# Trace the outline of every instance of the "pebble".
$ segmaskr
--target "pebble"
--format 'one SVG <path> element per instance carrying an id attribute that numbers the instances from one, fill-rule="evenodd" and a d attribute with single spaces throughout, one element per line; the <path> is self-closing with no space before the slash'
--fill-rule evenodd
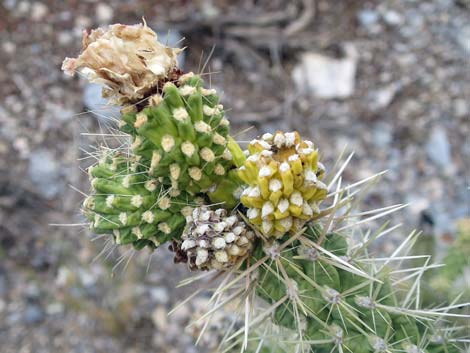
<path id="1" fill-rule="evenodd" d="M 370 103 L 369 107 L 373 110 L 380 110 L 388 107 L 393 100 L 398 90 L 398 84 L 392 84 L 373 90 L 370 95 Z"/>
<path id="2" fill-rule="evenodd" d="M 105 3 L 99 3 L 96 7 L 95 11 L 97 19 L 100 23 L 105 24 L 110 23 L 114 16 L 114 11 L 112 7 Z"/>
<path id="3" fill-rule="evenodd" d="M 167 311 L 165 307 L 161 305 L 159 305 L 153 312 L 151 317 L 154 324 L 159 330 L 164 331 L 168 326 L 168 315 Z"/>
<path id="4" fill-rule="evenodd" d="M 430 160 L 438 166 L 449 172 L 452 168 L 452 163 L 451 148 L 446 131 L 442 126 L 436 126 L 431 132 L 428 142 L 426 146 L 426 151 L 428 156 Z"/>
<path id="5" fill-rule="evenodd" d="M 29 177 L 35 187 L 37 192 L 47 199 L 51 199 L 58 195 L 63 190 L 64 182 L 61 176 L 60 164 L 52 152 L 46 149 L 33 150 L 30 157 L 28 172 Z"/>
<path id="6" fill-rule="evenodd" d="M 357 15 L 359 22 L 362 26 L 368 29 L 372 28 L 374 26 L 378 23 L 379 19 L 379 15 L 376 11 L 369 9 L 365 9 L 358 12 Z"/>
<path id="7" fill-rule="evenodd" d="M 31 16 L 32 20 L 36 21 L 40 21 L 41 20 L 48 14 L 49 10 L 47 6 L 44 3 L 40 2 L 35 2 L 32 4 L 31 11 Z"/>
<path id="8" fill-rule="evenodd" d="M 296 84 L 299 91 L 303 93 L 309 93 L 319 98 L 327 99 L 342 98 L 348 98 L 354 93 L 356 69 L 358 56 L 356 50 L 350 43 L 344 46 L 346 54 L 344 58 L 334 58 L 313 52 L 307 52 L 303 54 L 299 62 L 292 72 L 293 79 Z"/>
<path id="9" fill-rule="evenodd" d="M 465 99 L 457 99 L 453 102 L 454 104 L 454 112 L 455 116 L 459 118 L 468 116 L 469 114 L 470 116 L 470 109 L 469 105 Z"/>
<path id="10" fill-rule="evenodd" d="M 43 321 L 45 317 L 44 312 L 40 306 L 35 304 L 28 304 L 25 310 L 23 319 L 26 324 L 37 324 Z"/>
<path id="11" fill-rule="evenodd" d="M 10 41 L 6 41 L 2 44 L 2 48 L 5 53 L 10 55 L 15 53 L 16 49 L 16 44 Z"/>
<path id="12" fill-rule="evenodd" d="M 457 29 L 456 35 L 457 37 L 457 41 L 461 47 L 466 53 L 470 54 L 470 25 L 468 25 L 461 28 Z"/>
<path id="13" fill-rule="evenodd" d="M 373 143 L 377 148 L 386 149 L 390 146 L 392 141 L 393 141 L 393 127 L 388 124 L 381 122 L 380 122 L 376 124 L 375 125 L 372 131 L 372 141 Z"/>
<path id="14" fill-rule="evenodd" d="M 161 304 L 166 304 L 169 302 L 170 296 L 168 292 L 168 289 L 164 287 L 152 287 L 154 288 L 150 288 L 150 294 L 152 298 L 156 303 Z"/>
<path id="15" fill-rule="evenodd" d="M 403 17 L 397 11 L 389 10 L 390 11 L 386 11 L 383 15 L 383 18 L 386 23 L 391 26 L 397 26 L 402 24 L 403 22 Z"/>

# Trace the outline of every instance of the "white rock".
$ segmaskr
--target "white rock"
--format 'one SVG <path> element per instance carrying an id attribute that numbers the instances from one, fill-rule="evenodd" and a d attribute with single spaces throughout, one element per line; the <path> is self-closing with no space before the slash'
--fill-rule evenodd
<path id="1" fill-rule="evenodd" d="M 369 9 L 363 9 L 357 13 L 357 17 L 361 25 L 367 28 L 369 28 L 377 24 L 379 20 L 379 15 L 376 11 Z"/>
<path id="2" fill-rule="evenodd" d="M 49 12 L 48 7 L 44 4 L 40 2 L 36 2 L 32 4 L 31 11 L 31 18 L 35 21 L 39 21 L 43 19 L 47 14 Z"/>
<path id="3" fill-rule="evenodd" d="M 389 85 L 379 88 L 373 91 L 370 95 L 370 106 L 373 110 L 377 110 L 385 108 L 389 106 L 396 94 L 400 85 L 394 83 Z"/>
<path id="4" fill-rule="evenodd" d="M 95 9 L 97 18 L 100 23 L 108 23 L 112 20 L 114 15 L 114 11 L 112 7 L 104 3 L 99 3 Z"/>
<path id="5" fill-rule="evenodd" d="M 391 10 L 386 12 L 383 15 L 384 21 L 388 24 L 392 26 L 397 26 L 403 23 L 403 18 L 398 12 Z"/>
<path id="6" fill-rule="evenodd" d="M 312 94 L 317 97 L 326 99 L 339 98 L 346 98 L 352 95 L 354 91 L 356 70 L 358 57 L 357 50 L 350 44 L 344 46 L 346 54 L 344 58 L 337 59 L 312 52 L 308 52 L 303 54 L 298 65 L 294 69 L 292 73 L 293 79 L 297 86 L 300 92 Z"/>

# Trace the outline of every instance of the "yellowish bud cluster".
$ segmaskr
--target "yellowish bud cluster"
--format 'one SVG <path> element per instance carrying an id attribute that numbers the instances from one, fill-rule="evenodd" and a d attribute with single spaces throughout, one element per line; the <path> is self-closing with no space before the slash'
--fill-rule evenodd
<path id="1" fill-rule="evenodd" d="M 248 146 L 248 156 L 243 166 L 238 169 L 238 175 L 248 186 L 244 191 L 241 197 L 241 202 L 248 208 L 247 215 L 251 223 L 257 225 L 264 236 L 279 238 L 288 232 L 295 232 L 301 229 L 306 222 L 319 212 L 319 204 L 326 196 L 328 187 L 321 181 L 325 170 L 323 166 L 318 160 L 318 152 L 311 141 L 302 140 L 298 132 L 284 133 L 279 131 L 274 134 L 264 134 L 261 139 L 254 139 Z"/>

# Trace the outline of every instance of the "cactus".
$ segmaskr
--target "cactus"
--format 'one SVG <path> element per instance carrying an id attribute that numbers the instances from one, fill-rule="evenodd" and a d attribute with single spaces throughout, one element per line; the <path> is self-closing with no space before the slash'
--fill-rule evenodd
<path id="1" fill-rule="evenodd" d="M 179 238 L 185 223 L 185 216 L 192 213 L 192 206 L 188 203 L 191 198 L 186 193 L 168 188 L 161 184 L 158 179 L 149 177 L 144 167 L 140 166 L 140 160 L 138 156 L 130 158 L 119 153 L 103 151 L 99 162 L 88 169 L 89 175 L 91 180 L 92 192 L 83 202 L 83 212 L 91 222 L 91 229 L 96 233 L 113 235 L 117 244 L 132 244 L 137 250 L 147 246 L 154 248 L 171 239 Z"/>
<path id="2" fill-rule="evenodd" d="M 420 278 L 427 266 L 409 269 L 392 267 L 395 262 L 413 260 L 407 253 L 418 235 L 411 233 L 389 257 L 371 257 L 368 247 L 373 240 L 397 229 L 383 227 L 374 234 L 361 227 L 366 223 L 398 210 L 400 206 L 360 213 L 354 210 L 363 193 L 359 188 L 375 182 L 377 175 L 347 186 L 342 185 L 341 174 L 350 158 L 335 173 L 327 174 L 312 143 L 302 139 L 297 132 L 276 132 L 252 141 L 245 152 L 229 134 L 229 125 L 215 90 L 205 88 L 200 76 L 182 72 L 176 65 L 177 50 L 155 43 L 156 36 L 145 24 L 134 26 L 115 25 L 106 30 L 97 30 L 84 37 L 84 52 L 76 59 L 65 59 L 64 69 L 70 73 L 85 69 L 92 72 L 91 79 L 106 83 L 104 94 L 123 106 L 119 129 L 129 135 L 130 150 L 125 156 L 114 151 L 104 154 L 97 165 L 90 168 L 93 192 L 84 202 L 84 214 L 90 219 L 94 232 L 114 233 L 117 243 L 130 243 L 139 249 L 147 245 L 154 248 L 163 243 L 170 243 L 177 262 L 185 262 L 191 270 L 216 270 L 211 286 L 219 279 L 211 301 L 215 306 L 205 316 L 209 318 L 227 304 L 239 305 L 243 319 L 223 336 L 220 348 L 252 352 L 342 352 L 365 353 L 394 352 L 417 353 L 451 353 L 459 351 L 458 329 L 444 325 L 447 318 L 468 319 L 468 315 L 453 312 L 466 304 L 424 310 L 420 306 Z M 403 274 L 418 279 L 403 287 Z"/>
<path id="3" fill-rule="evenodd" d="M 142 163 L 150 165 L 149 174 L 155 177 L 163 177 L 163 183 L 170 186 L 174 189 L 179 189 L 195 194 L 208 191 L 229 175 L 233 169 L 232 154 L 227 147 L 229 128 L 229 122 L 224 117 L 223 108 L 214 89 L 207 89 L 203 87 L 203 81 L 199 76 L 189 73 L 179 77 L 178 81 L 165 83 L 162 89 L 161 95 L 157 93 L 149 99 L 149 105 L 137 113 L 131 110 L 122 116 L 121 130 L 133 136 L 132 149 L 136 155 L 142 156 Z M 233 206 L 235 202 L 233 198 L 229 203 Z"/>

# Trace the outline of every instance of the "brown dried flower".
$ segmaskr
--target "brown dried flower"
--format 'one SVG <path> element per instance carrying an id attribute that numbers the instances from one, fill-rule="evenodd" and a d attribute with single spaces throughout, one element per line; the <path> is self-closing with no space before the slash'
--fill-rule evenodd
<path id="1" fill-rule="evenodd" d="M 103 96 L 109 98 L 112 103 L 121 105 L 136 102 L 146 97 L 158 83 L 161 80 L 167 78 L 171 71 L 177 67 L 177 55 L 183 50 L 178 48 L 170 48 L 157 41 L 157 34 L 144 24 L 130 25 L 115 24 L 110 26 L 106 29 L 100 28 L 93 30 L 89 33 L 84 30 L 82 53 L 76 58 L 65 58 L 61 69 L 71 76 L 78 72 L 84 75 L 92 82 L 103 84 Z"/>

